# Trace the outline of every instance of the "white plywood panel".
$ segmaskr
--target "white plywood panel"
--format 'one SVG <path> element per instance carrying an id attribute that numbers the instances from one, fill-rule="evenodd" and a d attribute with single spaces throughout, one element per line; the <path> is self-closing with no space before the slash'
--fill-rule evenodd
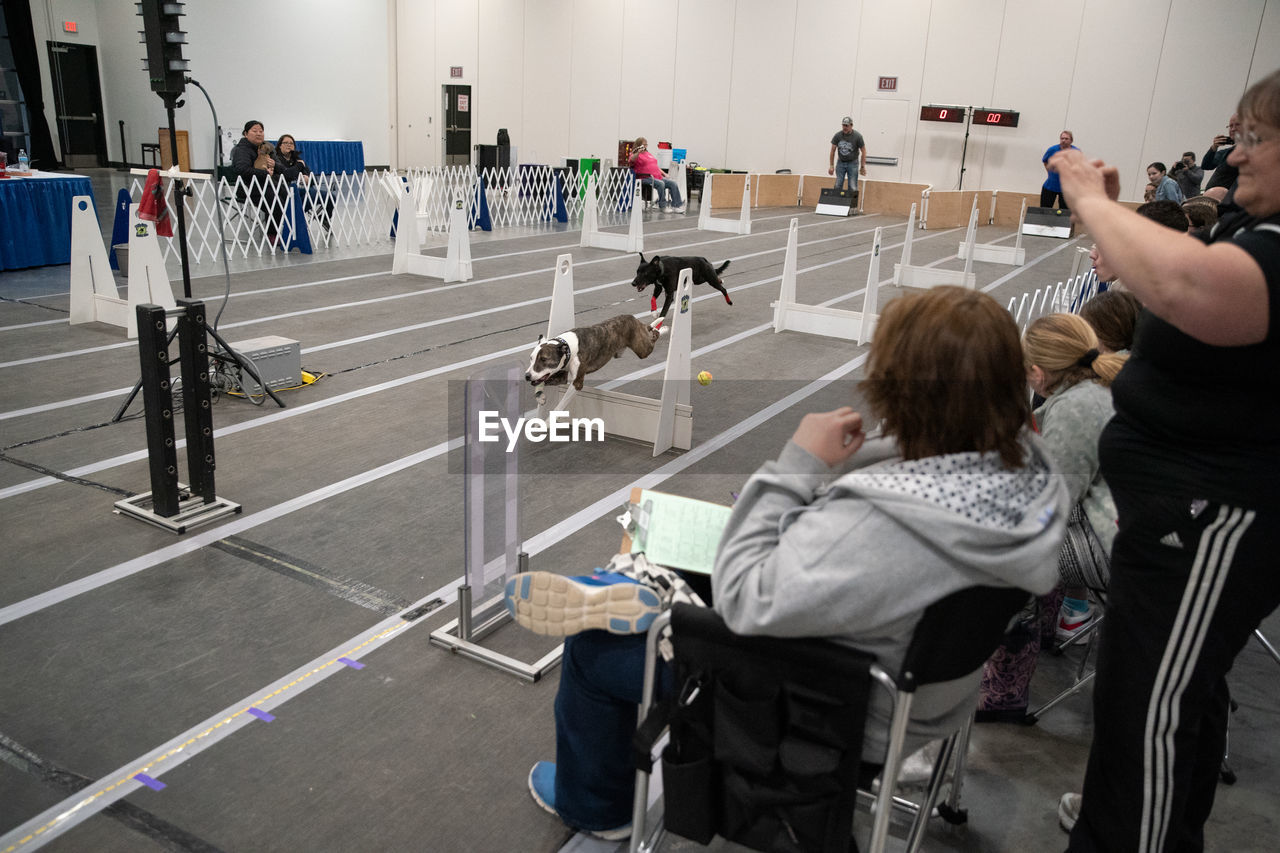
<path id="1" fill-rule="evenodd" d="M 789 101 L 792 88 L 791 72 L 795 25 L 796 0 L 738 0 L 737 7 L 729 107 L 726 163 L 736 169 L 768 173 L 788 167 L 782 157 L 789 128 Z"/>
<path id="2" fill-rule="evenodd" d="M 478 0 L 478 16 L 481 32 L 478 42 L 478 58 L 473 92 L 477 95 L 479 113 L 473 117 L 473 142 L 477 144 L 494 144 L 498 128 L 506 128 L 518 155 L 523 154 L 525 137 L 523 122 L 523 69 L 527 47 L 524 41 L 525 0 Z"/>
<path id="3" fill-rule="evenodd" d="M 726 135 L 728 124 L 728 105 L 733 54 L 733 34 L 735 27 L 735 0 L 680 0 L 675 36 L 677 47 L 675 80 L 680 81 L 672 95 L 673 114 L 672 141 L 675 146 L 688 149 L 688 158 L 707 166 L 727 167 Z"/>
<path id="4" fill-rule="evenodd" d="M 1005 12 L 997 48 L 996 74 L 991 106 L 1019 110 L 1019 127 L 982 129 L 985 143 L 979 156 L 972 159 L 973 171 L 966 173 L 965 188 L 1038 193 L 1046 177 L 1041 157 L 1067 125 L 1068 104 L 1071 98 L 1073 63 L 1046 58 L 1046 28 L 1052 28 L 1052 54 L 1057 57 L 1075 56 L 1084 3 L 1078 1 L 1055 4 L 1050 20 L 1041 4 L 1010 3 Z"/>
<path id="5" fill-rule="evenodd" d="M 1121 199 L 1141 200 L 1145 175 L 1139 171 L 1140 152 L 1150 113 L 1151 97 L 1160 60 L 1161 44 L 1170 4 L 1167 0 L 1151 0 L 1141 3 L 1088 2 L 1085 6 L 1075 60 L 1075 71 L 1065 124 L 1074 132 L 1075 144 L 1092 157 L 1102 158 L 1121 170 Z M 1044 142 L 1045 147 L 1053 143 L 1053 136 Z"/>
<path id="6" fill-rule="evenodd" d="M 622 49 L 627 36 L 623 27 L 623 0 L 575 0 L 573 16 L 573 39 L 569 101 L 569 157 L 587 156 L 616 159 L 617 141 L 616 131 L 620 120 L 619 96 L 622 89 L 621 63 Z"/>
<path id="7" fill-rule="evenodd" d="M 673 141 L 673 98 L 676 87 L 676 42 L 674 37 L 678 19 L 679 0 L 626 0 L 624 4 L 621 81 L 617 97 L 620 109 L 616 139 L 633 139 L 642 135 L 655 146 L 657 141 Z"/>
<path id="8" fill-rule="evenodd" d="M 922 78 L 921 95 L 923 103 L 987 106 L 1001 106 L 992 102 L 997 58 L 996 42 L 1002 27 L 1005 0 L 968 0 L 964 3 L 941 3 L 932 5 L 927 29 L 928 35 Z M 932 184 L 941 189 L 957 189 L 962 157 L 970 169 L 964 187 L 977 187 L 978 170 L 971 168 L 981 162 L 987 129 L 974 127 L 965 147 L 964 125 L 918 121 L 912 180 Z"/>
<path id="9" fill-rule="evenodd" d="M 1216 134 L 1221 132 L 1240 95 L 1245 90 L 1251 56 L 1239 46 L 1252 43 L 1257 37 L 1266 0 L 1239 0 L 1231 5 L 1230 14 L 1204 14 L 1204 4 L 1198 0 L 1173 0 L 1164 35 L 1158 75 L 1151 98 L 1150 117 L 1133 181 L 1140 191 L 1131 197 L 1139 201 L 1146 166 L 1153 161 L 1159 161 L 1170 167 L 1187 149 L 1202 154 Z M 1213 74 L 1204 74 L 1196 62 L 1186 61 L 1193 56 L 1213 56 Z"/>
<path id="10" fill-rule="evenodd" d="M 560 165 L 569 154 L 569 105 L 573 0 L 527 0 L 525 7 L 524 56 L 523 63 L 524 93 L 523 112 L 524 142 L 518 142 L 521 162 Z"/>
<path id="11" fill-rule="evenodd" d="M 860 107 L 869 99 L 907 100 L 916 107 L 921 103 L 926 43 L 931 3 L 927 0 L 864 0 L 862 10 L 856 57 L 856 75 L 851 105 L 860 108 L 854 111 L 855 127 L 866 135 L 871 129 L 862 119 Z M 902 179 L 908 181 L 915 155 L 918 122 L 910 122 L 907 127 Z M 892 93 L 881 93 L 876 90 L 879 76 L 894 76 L 898 78 L 898 90 Z M 828 132 L 824 156 L 830 149 Z M 868 155 L 876 155 L 876 151 L 868 148 Z M 870 167 L 869 174 L 875 174 Z"/>
<path id="12" fill-rule="evenodd" d="M 397 167 L 436 166 L 441 163 L 441 139 L 437 132 L 440 119 L 440 98 L 437 88 L 425 84 L 435 79 L 435 18 L 436 0 L 418 3 L 410 0 L 396 0 L 396 100 L 397 126 L 394 130 L 398 145 Z"/>
<path id="13" fill-rule="evenodd" d="M 826 173 L 831 136 L 840 130 L 840 117 L 854 114 L 855 106 L 852 96 L 855 71 L 854 57 L 858 49 L 863 0 L 799 0 L 796 4 L 787 131 L 780 168 L 789 168 L 795 173 Z"/>
<path id="14" fill-rule="evenodd" d="M 1280 0 L 1267 0 L 1252 59 L 1248 82 L 1251 85 L 1269 74 L 1280 69 Z"/>

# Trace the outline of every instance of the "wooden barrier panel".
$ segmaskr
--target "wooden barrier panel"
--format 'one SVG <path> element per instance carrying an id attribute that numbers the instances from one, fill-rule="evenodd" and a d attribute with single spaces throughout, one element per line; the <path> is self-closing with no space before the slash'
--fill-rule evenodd
<path id="1" fill-rule="evenodd" d="M 930 192 L 926 224 L 929 229 L 967 226 L 969 221 L 975 195 L 978 199 L 979 223 L 985 222 L 991 205 L 992 191 L 935 191 Z"/>
<path id="2" fill-rule="evenodd" d="M 861 187 L 863 195 L 860 199 L 861 206 L 864 212 L 893 214 L 906 216 L 909 212 L 912 204 L 920 204 L 922 192 L 929 188 L 928 184 L 905 183 L 867 180 L 862 182 Z"/>
<path id="3" fill-rule="evenodd" d="M 757 207 L 796 206 L 800 195 L 800 176 L 794 175 L 760 174 L 753 177 L 755 194 L 752 205 Z M 719 188 L 717 179 L 716 186 L 717 195 Z"/>
<path id="4" fill-rule="evenodd" d="M 819 202 L 822 189 L 834 186 L 834 180 L 831 176 L 823 174 L 805 174 L 803 177 L 801 203 L 801 207 L 815 207 Z"/>
<path id="5" fill-rule="evenodd" d="M 1008 227 L 1018 227 L 1022 202 L 1025 198 L 1028 208 L 1039 206 L 1040 197 L 1039 193 L 1023 193 L 1001 190 L 997 194 L 995 215 L 993 224 Z"/>
<path id="6" fill-rule="evenodd" d="M 741 205 L 743 190 L 743 186 L 746 176 L 742 174 L 735 174 L 715 173 L 710 203 L 711 208 L 730 208 L 738 209 Z"/>

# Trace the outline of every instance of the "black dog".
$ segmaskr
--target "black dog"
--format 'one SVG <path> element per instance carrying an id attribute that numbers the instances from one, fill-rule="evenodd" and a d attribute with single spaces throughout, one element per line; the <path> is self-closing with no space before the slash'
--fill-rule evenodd
<path id="1" fill-rule="evenodd" d="M 632 284 L 641 293 L 650 286 L 655 287 L 650 306 L 656 309 L 658 293 L 665 291 L 665 300 L 658 317 L 665 317 L 677 289 L 680 271 L 686 267 L 690 269 L 693 284 L 709 283 L 724 295 L 725 300 L 729 305 L 733 304 L 719 275 L 731 263 L 727 260 L 718 267 L 714 267 L 706 258 L 696 257 L 655 256 L 646 262 L 641 252 L 641 261 Z"/>

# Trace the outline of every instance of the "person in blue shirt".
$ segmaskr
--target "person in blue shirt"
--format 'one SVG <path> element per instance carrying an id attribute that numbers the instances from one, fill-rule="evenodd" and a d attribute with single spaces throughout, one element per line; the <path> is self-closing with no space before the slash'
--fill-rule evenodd
<path id="1" fill-rule="evenodd" d="M 1047 176 L 1041 190 L 1040 207 L 1057 207 L 1064 210 L 1068 209 L 1066 199 L 1062 196 L 1059 175 L 1055 172 L 1049 169 L 1048 162 L 1051 157 L 1059 151 L 1071 149 L 1078 150 L 1073 143 L 1074 138 L 1072 132 L 1064 129 L 1059 136 L 1059 144 L 1048 148 L 1042 159 Z"/>
<path id="2" fill-rule="evenodd" d="M 1185 199 L 1182 191 L 1177 182 L 1167 175 L 1165 163 L 1157 161 L 1149 164 L 1146 171 L 1151 186 L 1156 189 L 1151 200 L 1156 201 L 1168 200 L 1181 204 Z"/>

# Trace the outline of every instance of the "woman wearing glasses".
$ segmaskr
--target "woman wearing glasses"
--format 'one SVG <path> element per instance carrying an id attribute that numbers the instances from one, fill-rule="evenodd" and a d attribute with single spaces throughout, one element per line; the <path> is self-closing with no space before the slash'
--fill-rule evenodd
<path id="1" fill-rule="evenodd" d="M 1254 630 L 1280 603 L 1280 577 L 1275 557 L 1280 540 L 1280 432 L 1274 427 L 1280 416 L 1280 71 L 1251 86 L 1239 103 L 1240 128 L 1227 161 L 1240 171 L 1234 200 L 1243 210 L 1226 215 L 1202 240 L 1172 232 L 1117 205 L 1119 178 L 1116 169 L 1071 150 L 1052 157 L 1073 213 L 1094 236 L 1114 271 L 1146 306 L 1129 361 L 1112 386 L 1116 414 L 1100 438 L 1101 469 L 1119 508 L 1106 627 L 1103 631 L 1094 701 L 1094 735 L 1082 796 L 1068 793 L 1059 807 L 1063 825 L 1073 824 L 1069 850 L 1175 851 L 1204 849 L 1204 824 L 1212 807 L 1225 740 L 1228 699 L 1225 675 Z"/>

